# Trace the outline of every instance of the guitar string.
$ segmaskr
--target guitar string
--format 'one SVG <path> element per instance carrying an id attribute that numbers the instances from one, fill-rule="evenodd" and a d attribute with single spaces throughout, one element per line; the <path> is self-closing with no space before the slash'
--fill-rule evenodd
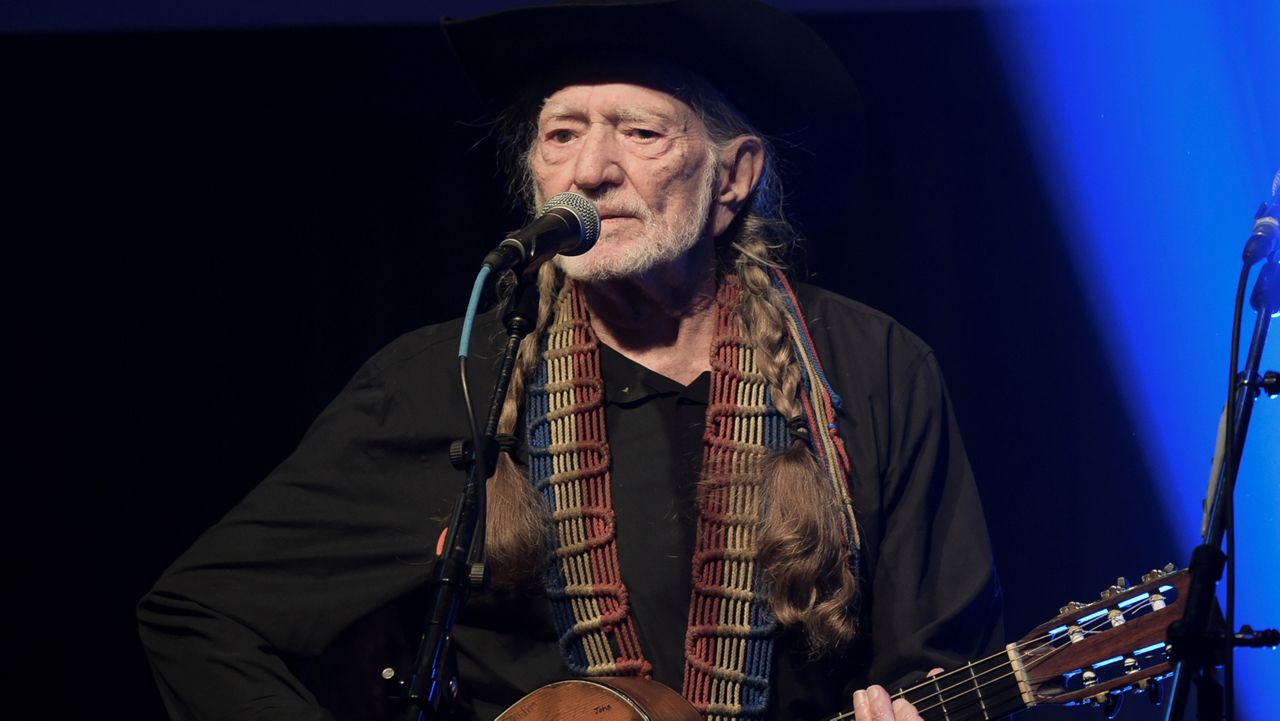
<path id="1" fill-rule="evenodd" d="M 1009 671 L 980 683 L 972 683 L 977 679 L 1005 669 L 1003 665 L 973 675 L 970 679 L 942 688 L 915 700 L 912 704 L 919 704 L 927 700 L 938 698 L 938 702 L 917 708 L 918 713 L 922 714 L 976 692 L 978 699 L 982 698 L 981 689 L 1017 675 L 1015 671 Z M 968 670 L 988 660 L 996 659 L 1003 654 L 996 654 L 991 657 L 967 665 L 951 673 L 955 673 L 961 670 Z M 904 698 L 907 693 L 919 689 L 932 681 L 893 694 L 892 699 Z M 855 715 L 853 711 L 847 711 L 832 717 L 829 721 L 840 721 L 851 718 Z M 963 686 L 969 686 L 973 686 L 948 696 L 949 693 Z M 1038 664 L 1047 656 L 1033 662 Z"/>
<path id="2" fill-rule="evenodd" d="M 1080 628 L 1085 635 L 1097 635 L 1111 629 L 1109 617 L 1101 616 L 1091 622 L 1093 624 Z M 1030 670 L 1043 663 L 1059 652 L 1071 647 L 1070 643 L 1052 649 L 1047 653 L 1026 663 L 1025 668 Z M 974 684 L 973 691 L 978 691 L 981 698 L 980 689 L 1017 674 L 1012 671 L 980 684 Z M 968 684 L 963 681 L 921 698 L 919 702 L 942 696 L 947 692 Z M 1148 599 L 1128 609 L 1121 611 L 1128 616 L 1136 616 L 1138 611 L 1144 610 L 1152 604 Z M 1015 646 L 1015 650 L 1021 651 L 1026 647 L 1046 637 L 1042 636 Z M 948 699 L 944 698 L 937 703 L 917 710 L 922 713 L 945 704 Z M 953 674 L 973 667 L 973 666 L 1000 655 L 1000 653 L 956 670 Z M 1040 644 L 1030 651 L 1036 651 L 1051 643 L 1053 639 Z M 999 666 L 978 675 L 984 675 L 1000 670 Z M 918 685 L 911 690 L 915 690 L 931 683 L 930 681 Z M 907 692 L 899 693 L 899 698 Z M 967 690 L 960 693 L 971 693 Z"/>
<path id="3" fill-rule="evenodd" d="M 948 672 L 942 673 L 910 688 L 902 690 L 892 696 L 893 699 L 902 698 L 907 694 L 961 673 L 986 662 L 1008 655 L 1008 648 L 989 656 Z M 979 678 L 1001 670 L 1003 666 L 997 666 L 977 674 L 971 674 L 968 678 L 944 688 L 938 687 L 935 691 L 918 699 L 913 703 L 918 703 L 946 695 L 947 693 L 963 686 L 968 686 Z M 1036 652 L 1054 641 L 1051 634 L 1046 634 L 1014 645 L 1014 650 L 1021 652 L 1034 645 L 1028 652 Z M 1096 635 L 1110 629 L 1109 617 L 1101 616 L 1080 630 L 1087 635 Z M 1070 647 L 1069 643 L 1051 650 L 1047 653 L 1026 663 L 1025 668 L 1029 670 L 1046 661 L 1058 652 Z M 972 684 L 972 688 L 960 693 L 968 694 L 1017 674 L 1011 671 L 979 684 Z M 1150 607 L 1151 602 L 1149 599 L 1121 612 L 1128 616 L 1136 616 L 1137 612 Z M 851 710 L 832 717 L 829 721 L 842 721 L 854 716 Z M 944 698 L 937 703 L 917 710 L 921 713 L 938 707 L 953 699 Z"/>
<path id="4" fill-rule="evenodd" d="M 1080 629 L 1086 635 L 1097 635 L 1111 629 L 1109 617 L 1101 616 Z M 1031 670 L 1043 663 L 1061 651 L 1071 647 L 1071 644 L 1064 644 L 1051 650 L 1042 656 L 1032 659 L 1025 664 L 1026 670 Z M 918 699 L 922 701 L 941 696 L 957 688 L 969 685 L 965 680 Z M 1148 599 L 1132 607 L 1121 612 L 1128 617 L 1136 617 L 1139 611 L 1145 610 L 1152 604 Z M 978 691 L 981 697 L 980 689 L 1017 674 L 1011 671 L 981 684 L 974 684 L 973 691 Z M 1015 646 L 1015 650 L 1021 651 L 1037 641 L 1046 638 L 1049 634 Z M 1031 649 L 1030 653 L 1037 651 L 1054 642 L 1052 638 Z M 919 710 L 924 711 L 933 709 L 946 703 L 947 699 L 943 698 L 937 703 Z M 980 661 L 958 669 L 951 673 L 958 673 L 966 669 L 970 669 Z M 985 675 L 1003 668 L 998 666 L 975 676 Z M 915 687 L 920 688 L 930 683 L 926 682 Z M 960 693 L 971 693 L 967 690 Z"/>

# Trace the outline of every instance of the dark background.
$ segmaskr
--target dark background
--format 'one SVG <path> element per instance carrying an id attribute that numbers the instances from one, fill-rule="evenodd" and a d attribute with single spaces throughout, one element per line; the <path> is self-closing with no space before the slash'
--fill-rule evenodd
<path id="1" fill-rule="evenodd" d="M 434 25 L 407 27 L 159 31 L 0 38 L 0 66 L 6 69 L 3 139 L 9 305 L 19 334 L 10 410 L 32 433 L 18 436 L 24 483 L 15 483 L 21 556 L 44 578 L 29 596 L 37 666 L 64 698 L 132 719 L 164 717 L 133 627 L 132 606 L 164 567 L 287 454 L 313 418 L 369 355 L 404 331 L 462 314 L 473 271 L 489 246 L 524 218 L 509 208 L 485 127 L 466 123 L 476 108 Z M 835 227 L 813 228 L 803 266 L 813 281 L 889 312 L 932 344 L 943 364 L 985 501 L 1006 594 L 1008 636 L 1015 639 L 1072 599 L 1088 600 L 1122 573 L 1132 578 L 1179 555 L 1159 512 L 1129 517 L 1112 509 L 1153 507 L 1154 485 L 1088 314 L 1040 178 L 978 11 L 954 10 L 807 17 L 846 61 L 868 105 L 866 181 Z M 1022 718 L 1081 718 L 1096 711 L 1045 709 Z M 1142 699 L 1132 699 L 1122 718 L 1155 718 Z M 30 489 L 39 489 L 50 512 L 28 515 Z"/>

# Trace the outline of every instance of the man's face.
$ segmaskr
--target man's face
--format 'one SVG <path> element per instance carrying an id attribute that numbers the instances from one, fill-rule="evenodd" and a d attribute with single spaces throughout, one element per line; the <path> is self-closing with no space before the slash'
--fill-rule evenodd
<path id="1" fill-rule="evenodd" d="M 531 167 L 539 205 L 546 198 L 563 191 L 576 191 L 595 202 L 602 218 L 600 236 L 595 248 L 580 256 L 555 259 L 570 277 L 594 281 L 639 275 L 661 264 L 680 259 L 703 238 L 715 190 L 716 168 L 706 130 L 689 105 L 668 94 L 637 84 L 568 85 L 547 98 L 539 115 L 537 136 L 532 150 Z"/>

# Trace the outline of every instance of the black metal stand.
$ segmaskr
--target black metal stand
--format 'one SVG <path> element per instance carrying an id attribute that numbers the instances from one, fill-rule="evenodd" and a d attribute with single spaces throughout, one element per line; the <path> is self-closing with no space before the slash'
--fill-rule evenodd
<path id="1" fill-rule="evenodd" d="M 1229 510 L 1255 399 L 1265 387 L 1270 395 L 1274 383 L 1275 371 L 1259 376 L 1259 365 L 1272 314 L 1280 310 L 1280 265 L 1274 253 L 1266 259 L 1258 276 L 1250 302 L 1257 315 L 1244 370 L 1241 374 L 1228 412 L 1229 430 L 1226 454 L 1209 503 L 1208 520 L 1200 546 L 1193 551 L 1190 564 L 1191 579 L 1183 618 L 1170 625 L 1168 632 L 1172 658 L 1176 661 L 1172 693 L 1165 721 L 1176 721 L 1184 717 L 1189 682 L 1195 677 L 1198 689 L 1197 718 L 1218 720 L 1223 717 L 1223 691 L 1212 677 L 1212 668 L 1236 647 L 1258 646 L 1255 640 L 1259 635 L 1274 639 L 1275 631 L 1265 631 L 1255 636 L 1251 628 L 1238 636 L 1229 629 L 1216 629 L 1211 622 L 1215 605 L 1215 591 L 1226 557 L 1221 548 L 1229 520 Z"/>
<path id="2" fill-rule="evenodd" d="M 520 343 L 536 325 L 538 295 L 536 279 L 521 277 L 503 319 L 507 334 L 500 370 L 492 393 L 484 432 L 476 442 L 458 442 L 451 451 L 455 466 L 468 471 L 467 480 L 455 506 L 440 556 L 435 565 L 428 595 L 428 612 L 411 675 L 405 683 L 400 699 L 406 703 L 405 718 L 409 721 L 423 721 L 434 716 L 444 703 L 451 701 L 458 692 L 450 631 L 472 588 L 483 586 L 487 579 L 483 554 L 486 498 L 485 485 L 496 463 L 497 453 L 496 433 L 502 406 L 506 397 Z"/>

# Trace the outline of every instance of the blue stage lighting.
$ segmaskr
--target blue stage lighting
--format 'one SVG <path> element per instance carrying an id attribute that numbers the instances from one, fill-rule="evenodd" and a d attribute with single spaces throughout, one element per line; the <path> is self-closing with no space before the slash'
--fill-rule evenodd
<path id="1" fill-rule="evenodd" d="M 1229 2 L 1047 2 L 999 5 L 987 14 L 1063 232 L 1096 321 L 1152 473 L 1161 485 L 1163 508 L 1179 535 L 1176 553 L 1184 560 L 1199 541 L 1201 511 L 1220 411 L 1225 398 L 1232 302 L 1243 243 L 1259 202 L 1265 199 L 1280 161 L 1280 3 L 1264 0 Z M 1272 600 L 1280 595 L 1280 580 L 1275 573 L 1280 536 L 1280 405 L 1262 398 L 1255 409 L 1237 487 L 1237 622 L 1273 626 L 1280 622 Z M 1237 718 L 1261 721 L 1275 717 L 1267 691 L 1280 676 L 1280 655 L 1264 651 L 1237 651 Z M 1280 329 L 1274 328 L 1262 369 L 1280 369 Z M 1245 308 L 1245 343 L 1254 313 Z"/>

